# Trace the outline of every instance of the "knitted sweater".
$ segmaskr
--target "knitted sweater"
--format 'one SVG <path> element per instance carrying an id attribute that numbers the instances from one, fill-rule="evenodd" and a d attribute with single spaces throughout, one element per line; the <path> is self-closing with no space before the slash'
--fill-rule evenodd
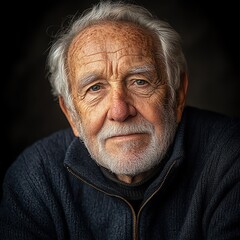
<path id="1" fill-rule="evenodd" d="M 235 240 L 240 239 L 240 121 L 218 114 L 190 107 L 186 107 L 170 152 L 161 163 L 159 173 L 145 190 L 143 200 L 137 213 L 122 193 L 118 191 L 92 159 L 84 145 L 75 137 L 70 129 L 59 131 L 35 143 L 26 149 L 11 166 L 6 173 L 3 186 L 3 197 L 0 204 L 0 240 L 52 240 L 56 239 L 77 240 L 151 240 L 166 239 L 191 240 Z"/>

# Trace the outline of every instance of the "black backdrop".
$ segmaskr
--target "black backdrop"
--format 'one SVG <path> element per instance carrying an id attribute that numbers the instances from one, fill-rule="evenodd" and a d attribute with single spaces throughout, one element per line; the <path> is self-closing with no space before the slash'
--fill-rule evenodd
<path id="1" fill-rule="evenodd" d="M 52 34 L 56 32 L 66 18 L 77 11 L 81 12 L 97 1 L 86 0 L 72 1 L 55 1 L 38 0 L 26 3 L 23 1 L 15 3 L 7 2 L 2 9 L 1 26 L 1 77 L 2 89 L 1 100 L 2 150 L 0 170 L 1 183 L 6 170 L 23 149 L 38 139 L 68 125 L 56 102 L 51 95 L 49 83 L 46 77 L 45 63 Z M 166 20 L 182 35 L 184 48 L 190 71 L 190 82 L 187 103 L 191 105 L 231 115 L 240 117 L 240 82 L 238 74 L 239 40 L 238 36 L 239 27 L 237 21 L 237 6 L 230 1 L 220 4 L 217 0 L 216 3 L 203 0 L 199 1 L 175 0 L 152 1 L 146 0 L 130 1 L 147 7 L 160 17 Z"/>

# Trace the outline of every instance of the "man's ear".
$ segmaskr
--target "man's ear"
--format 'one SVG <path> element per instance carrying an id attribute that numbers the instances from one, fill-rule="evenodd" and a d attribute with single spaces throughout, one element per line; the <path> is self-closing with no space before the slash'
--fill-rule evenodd
<path id="1" fill-rule="evenodd" d="M 72 114 L 69 109 L 68 109 L 62 96 L 59 96 L 58 98 L 60 107 L 62 111 L 67 119 L 72 129 L 75 136 L 79 136 L 78 130 L 77 130 L 75 121 L 73 119 Z"/>
<path id="2" fill-rule="evenodd" d="M 181 120 L 182 114 L 184 109 L 186 98 L 188 86 L 188 75 L 186 73 L 182 73 L 184 74 L 181 74 L 181 83 L 177 93 L 177 107 L 176 111 L 177 115 L 176 114 L 178 124 Z"/>

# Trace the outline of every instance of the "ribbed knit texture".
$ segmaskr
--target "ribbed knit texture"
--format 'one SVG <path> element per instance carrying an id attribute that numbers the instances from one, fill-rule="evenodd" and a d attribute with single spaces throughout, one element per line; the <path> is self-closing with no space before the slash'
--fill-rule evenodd
<path id="1" fill-rule="evenodd" d="M 137 240 L 171 240 L 175 239 L 182 240 L 240 240 L 240 120 L 226 117 L 218 114 L 187 107 L 180 125 L 169 156 L 162 164 L 160 171 L 151 183 L 147 184 L 143 194 L 143 201 L 138 214 L 134 212 L 124 193 L 109 180 L 91 158 L 85 147 L 72 133 L 70 129 L 60 131 L 35 143 L 24 151 L 9 169 L 5 177 L 3 187 L 3 197 L 0 204 L 0 240 L 52 240 L 56 239 L 77 240 L 130 240 L 137 236 Z M 133 234 L 135 229 L 138 234 Z"/>

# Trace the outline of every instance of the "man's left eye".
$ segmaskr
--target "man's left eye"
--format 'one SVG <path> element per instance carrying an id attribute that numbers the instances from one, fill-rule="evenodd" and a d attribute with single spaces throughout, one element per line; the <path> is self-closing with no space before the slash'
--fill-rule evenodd
<path id="1" fill-rule="evenodd" d="M 139 79 L 135 81 L 137 85 L 143 85 L 147 83 L 147 81 L 142 79 Z"/>
<path id="2" fill-rule="evenodd" d="M 89 88 L 91 91 L 96 91 L 100 90 L 101 86 L 100 88 L 100 85 L 97 84 L 92 86 Z"/>

